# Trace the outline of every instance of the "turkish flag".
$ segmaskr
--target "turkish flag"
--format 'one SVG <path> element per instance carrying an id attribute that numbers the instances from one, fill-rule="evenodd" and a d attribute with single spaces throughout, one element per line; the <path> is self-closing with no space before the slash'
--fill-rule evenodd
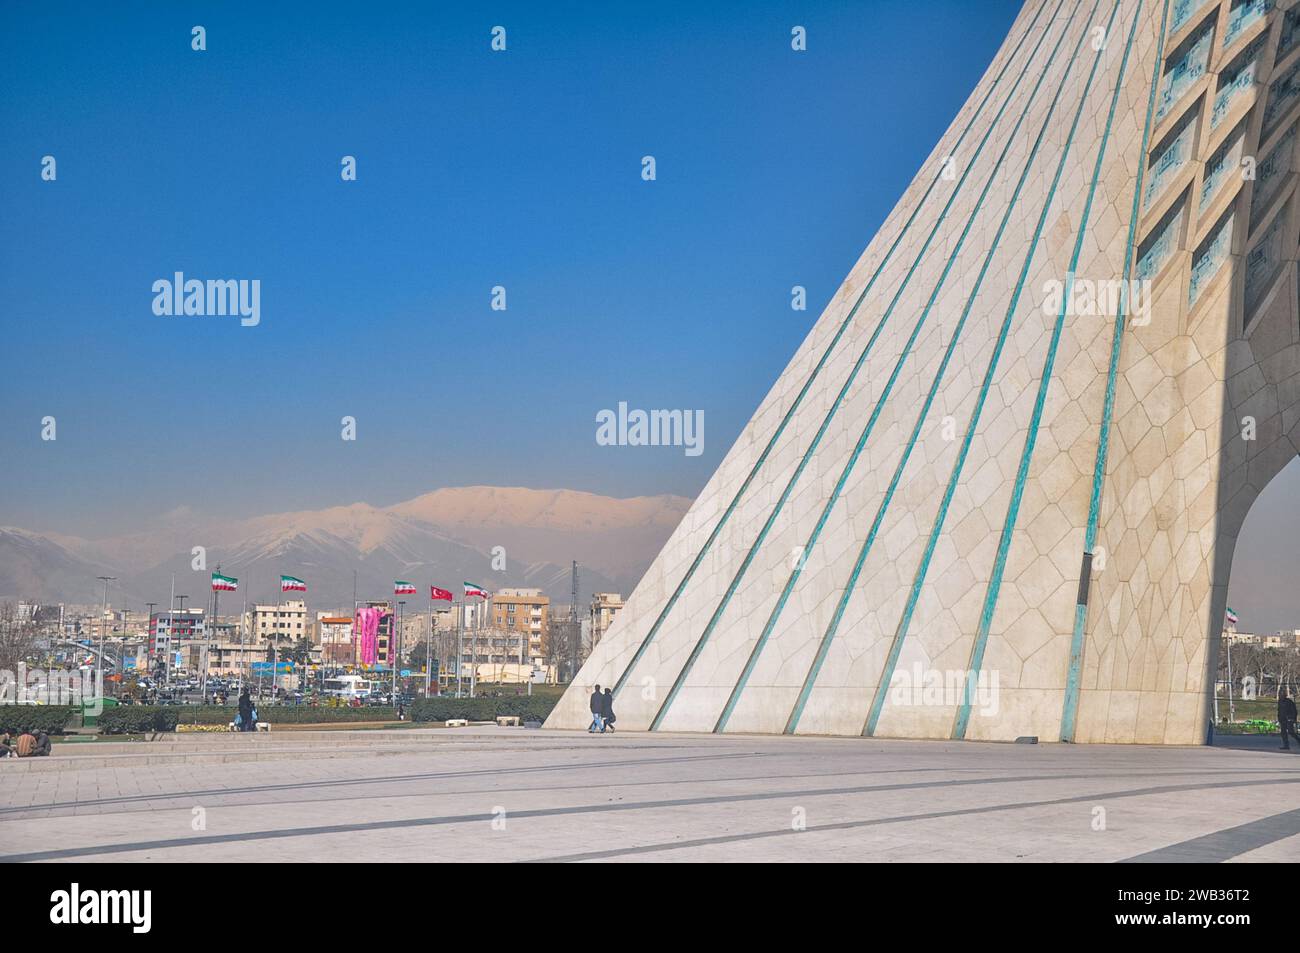
<path id="1" fill-rule="evenodd" d="M 450 591 L 433 586 L 431 586 L 431 600 L 438 600 L 454 601 L 453 595 Z"/>

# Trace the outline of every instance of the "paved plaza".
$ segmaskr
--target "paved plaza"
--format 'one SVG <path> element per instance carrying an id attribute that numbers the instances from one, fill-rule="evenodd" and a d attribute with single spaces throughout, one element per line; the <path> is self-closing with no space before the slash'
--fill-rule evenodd
<path id="1" fill-rule="evenodd" d="M 0 858 L 10 861 L 578 861 L 892 861 L 1279 861 L 1300 859 L 1300 752 L 1277 752 L 1273 738 L 1234 748 L 1032 745 L 850 739 L 617 733 L 601 736 L 544 730 L 473 728 L 365 732 L 287 732 L 270 736 L 172 736 L 156 742 L 62 744 L 50 759 L 0 762 Z"/>

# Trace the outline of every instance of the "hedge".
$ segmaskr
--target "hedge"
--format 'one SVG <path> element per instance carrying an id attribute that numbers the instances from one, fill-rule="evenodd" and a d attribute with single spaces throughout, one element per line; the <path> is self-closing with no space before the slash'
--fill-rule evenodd
<path id="1" fill-rule="evenodd" d="M 492 721 L 499 715 L 545 720 L 559 699 L 555 696 L 520 696 L 454 698 L 442 696 L 415 702 L 410 709 L 410 719 L 415 722 L 442 722 L 455 717 L 476 721 Z M 178 724 L 199 725 L 224 725 L 234 720 L 237 710 L 235 706 L 191 705 L 179 706 L 149 706 L 127 705 L 105 709 L 98 719 L 100 731 L 105 734 L 173 732 Z M 258 707 L 258 720 L 274 724 L 318 724 L 356 722 L 397 721 L 396 711 L 393 707 L 366 706 L 358 708 L 298 705 Z M 30 708 L 27 710 L 49 712 L 51 708 Z"/>
<path id="2" fill-rule="evenodd" d="M 78 709 L 72 706 L 18 705 L 2 705 L 0 709 L 0 731 L 5 731 L 15 734 L 39 729 L 49 734 L 61 734 L 69 720 Z"/>
<path id="3" fill-rule="evenodd" d="M 411 707 L 411 719 L 415 722 L 442 722 L 450 719 L 461 718 L 473 721 L 492 721 L 498 716 L 519 716 L 544 721 L 558 701 L 558 697 L 552 696 L 518 696 L 459 698 L 441 696 L 425 700 L 416 701 Z"/>
<path id="4" fill-rule="evenodd" d="M 146 706 L 130 705 L 106 709 L 99 717 L 98 724 L 103 734 L 141 733 L 174 731 L 178 724 L 197 725 L 224 725 L 233 721 L 238 711 L 235 706 L 190 705 L 184 706 Z M 319 706 L 265 706 L 257 709 L 259 721 L 273 724 L 315 724 L 357 722 L 396 721 L 396 711 L 393 707 L 370 706 L 358 708 L 340 708 Z"/>
<path id="5" fill-rule="evenodd" d="M 175 729 L 179 712 L 176 706 L 142 706 L 130 705 L 105 709 L 98 719 L 99 730 L 104 734 L 141 733 L 164 731 L 171 731 Z"/>

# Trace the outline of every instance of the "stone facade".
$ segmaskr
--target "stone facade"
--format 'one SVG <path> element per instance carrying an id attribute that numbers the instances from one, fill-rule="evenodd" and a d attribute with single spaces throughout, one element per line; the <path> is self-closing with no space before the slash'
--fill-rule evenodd
<path id="1" fill-rule="evenodd" d="M 583 728 L 591 684 L 615 685 L 619 728 L 1004 740 L 1033 734 L 1046 741 L 1195 744 L 1205 741 L 1233 547 L 1248 507 L 1296 452 L 1300 429 L 1300 324 L 1297 320 L 1297 124 L 1300 120 L 1300 8 L 1268 0 L 1029 0 L 985 76 L 664 548 L 547 724 Z"/>

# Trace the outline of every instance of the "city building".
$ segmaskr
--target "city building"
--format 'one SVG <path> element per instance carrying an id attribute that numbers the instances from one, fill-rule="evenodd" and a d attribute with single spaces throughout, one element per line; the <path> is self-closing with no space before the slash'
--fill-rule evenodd
<path id="1" fill-rule="evenodd" d="M 1251 504 L 1300 447 L 1297 247 L 1300 243 L 1300 13 L 1293 4 L 1232 0 L 1104 3 L 1028 0 L 984 76 L 754 414 L 549 719 L 551 727 L 584 728 L 591 684 L 615 685 L 620 727 L 631 729 L 1011 741 L 1024 736 L 1053 741 L 1182 745 L 1207 743 L 1233 549 Z M 1099 23 L 1106 42 L 1086 42 Z"/>
<path id="2" fill-rule="evenodd" d="M 376 634 L 376 659 L 375 666 L 381 668 L 390 668 L 396 648 L 394 637 L 397 630 L 396 621 L 396 606 L 387 600 L 379 601 L 360 601 L 355 604 L 358 609 L 365 607 L 378 609 L 381 613 Z"/>
<path id="3" fill-rule="evenodd" d="M 155 612 L 150 616 L 148 633 L 150 661 L 155 665 L 160 661 L 166 661 L 169 665 L 174 663 L 174 658 L 169 658 L 169 654 L 179 647 L 181 640 L 204 640 L 207 636 L 203 609 L 190 609 L 182 611 L 163 611 Z"/>
<path id="4" fill-rule="evenodd" d="M 624 607 L 624 599 L 620 593 L 593 593 L 589 611 L 591 626 L 591 647 L 595 647 L 609 628 L 617 614 Z"/>
<path id="5" fill-rule="evenodd" d="M 248 634 L 251 640 L 262 642 L 294 642 L 300 639 L 310 637 L 305 600 L 297 599 L 275 604 L 259 604 L 248 607 Z"/>
<path id="6" fill-rule="evenodd" d="M 106 652 L 109 658 L 119 662 L 119 670 L 127 675 L 147 672 L 149 665 L 149 642 L 147 638 L 128 638 L 108 648 Z"/>
<path id="7" fill-rule="evenodd" d="M 550 599 L 538 588 L 503 588 L 492 595 L 489 610 L 490 626 L 502 634 L 503 641 L 507 635 L 524 635 L 527 644 L 523 648 L 526 658 L 542 658 L 548 629 Z M 520 640 L 516 639 L 516 648 L 520 647 Z"/>
<path id="8" fill-rule="evenodd" d="M 271 646 L 246 642 L 213 640 L 205 643 L 192 645 L 184 659 L 190 672 L 202 672 L 205 658 L 208 676 L 236 676 L 242 673 L 246 676 L 252 671 L 252 663 L 268 663 Z M 321 660 L 320 649 L 313 645 L 307 665 L 319 664 Z M 289 687 L 282 680 L 281 687 Z"/>
<path id="9" fill-rule="evenodd" d="M 320 612 L 317 616 L 316 624 L 319 631 L 322 659 L 325 664 L 350 665 L 355 664 L 355 649 L 353 639 L 353 617 Z"/>
<path id="10" fill-rule="evenodd" d="M 1292 648 L 1296 647 L 1297 641 L 1297 633 L 1293 630 L 1281 630 L 1271 635 L 1265 636 L 1262 644 L 1267 648 L 1277 649 Z"/>

